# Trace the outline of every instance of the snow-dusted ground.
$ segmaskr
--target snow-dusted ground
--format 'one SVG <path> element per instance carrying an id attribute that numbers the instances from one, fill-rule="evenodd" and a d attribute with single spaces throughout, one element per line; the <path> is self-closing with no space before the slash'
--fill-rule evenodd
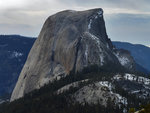
<path id="1" fill-rule="evenodd" d="M 4 100 L 0 99 L 0 104 L 4 103 L 5 102 L 9 102 L 9 99 Z"/>
<path id="2" fill-rule="evenodd" d="M 88 26 L 89 31 L 91 29 L 92 19 L 90 19 Z"/>
<path id="3" fill-rule="evenodd" d="M 110 82 L 106 81 L 100 81 L 99 84 L 103 86 L 108 87 L 111 92 L 112 89 L 112 84 Z"/>
<path id="4" fill-rule="evenodd" d="M 80 103 L 83 104 L 86 102 L 90 104 L 92 103 L 95 104 L 99 101 L 102 105 L 106 106 L 108 101 L 108 98 L 115 102 L 116 105 L 120 105 L 123 104 L 127 106 L 128 102 L 127 103 L 127 98 L 126 98 L 115 92 L 113 92 L 113 89 L 115 89 L 115 84 L 114 86 L 113 81 L 98 81 L 100 82 L 91 83 L 83 87 L 74 93 L 73 97 Z M 150 80 L 147 78 L 139 76 L 140 77 L 138 77 L 133 74 L 125 73 L 127 74 L 122 75 L 118 74 L 113 77 L 112 80 L 119 80 L 119 81 L 123 80 L 127 80 L 135 82 L 139 82 L 137 83 L 142 84 L 148 87 L 149 84 L 150 86 Z M 63 87 L 56 91 L 58 92 L 55 93 L 59 94 L 64 92 L 65 91 L 69 90 L 71 88 L 78 87 L 79 85 L 79 83 L 84 82 L 89 80 L 87 79 L 85 80 L 74 82 Z M 148 94 L 148 92 L 144 91 L 142 92 L 144 92 L 141 96 L 141 98 L 146 98 L 146 97 Z M 133 94 L 136 94 L 142 91 L 140 90 L 135 90 L 130 92 Z"/>
<path id="5" fill-rule="evenodd" d="M 114 94 L 117 98 L 118 100 L 117 99 L 116 104 L 119 103 L 123 103 L 121 104 L 127 105 L 127 99 L 124 97 L 123 97 L 120 95 L 116 93 L 113 93 L 112 90 L 114 86 L 112 85 L 113 84 L 107 81 L 100 81 L 99 83 L 103 86 L 107 87 L 110 91 L 110 93 Z"/>
<path id="6" fill-rule="evenodd" d="M 128 102 L 126 97 L 124 97 L 119 94 L 115 92 L 114 93 L 115 85 L 113 81 L 116 80 L 118 81 L 127 80 L 132 82 L 133 80 L 133 83 L 138 82 L 136 83 L 142 84 L 148 87 L 150 87 L 147 85 L 150 85 L 150 80 L 147 78 L 139 76 L 138 77 L 133 74 L 125 73 L 127 74 L 121 75 L 119 74 L 115 75 L 112 79 L 112 81 L 100 81 L 92 83 L 89 84 L 84 86 L 74 93 L 72 96 L 77 101 L 82 104 L 86 104 L 84 103 L 86 102 L 90 104 L 95 104 L 98 102 L 105 106 L 106 106 L 109 98 L 111 100 L 115 103 L 114 104 L 121 106 L 122 104 L 126 106 L 127 106 Z M 80 81 L 74 82 L 65 86 L 64 86 L 58 90 L 57 91 L 56 93 L 59 94 L 64 92 L 65 91 L 69 90 L 71 88 L 79 87 L 79 85 L 81 82 L 85 82 L 90 80 L 88 79 L 84 80 L 82 80 Z M 142 95 L 141 92 L 141 90 L 131 90 L 131 92 L 129 91 L 130 93 L 135 94 L 141 94 L 137 96 L 140 98 L 146 98 L 147 94 L 148 96 L 148 91 L 143 91 Z M 127 111 L 125 108 L 124 111 Z"/>
<path id="7" fill-rule="evenodd" d="M 130 61 L 127 57 L 121 56 L 118 54 L 120 53 L 116 53 L 115 55 L 118 59 L 122 66 L 123 64 L 123 66 L 129 63 Z"/>
<path id="8" fill-rule="evenodd" d="M 85 55 L 86 61 L 87 64 L 88 62 L 88 45 L 86 45 Z"/>
<path id="9" fill-rule="evenodd" d="M 127 72 L 124 76 L 118 75 L 116 75 L 112 78 L 116 80 L 123 79 L 131 81 L 135 81 L 139 83 L 140 84 L 146 85 L 150 85 L 150 79 L 146 78 L 147 77 L 137 76 L 133 74 L 129 74 Z"/>
<path id="10" fill-rule="evenodd" d="M 149 87 L 148 85 L 150 85 L 150 79 L 141 76 L 137 76 L 133 74 L 125 73 L 127 74 L 122 75 L 118 74 L 114 76 L 110 82 L 108 81 L 100 81 L 92 83 L 89 84 L 84 86 L 74 93 L 72 96 L 77 101 L 82 104 L 84 104 L 86 102 L 90 104 L 95 104 L 99 101 L 102 105 L 106 106 L 109 98 L 111 100 L 115 103 L 114 104 L 121 106 L 119 105 L 124 104 L 126 107 L 128 103 L 127 100 L 127 98 L 126 98 L 115 92 L 114 93 L 115 85 L 114 83 L 113 85 L 113 81 L 116 80 L 118 81 L 127 80 L 132 82 L 132 80 L 134 84 L 136 82 L 143 85 Z M 83 80 L 75 82 L 72 83 L 64 86 L 55 92 L 58 94 L 63 93 L 65 91 L 69 90 L 71 88 L 79 87 L 79 84 L 90 80 L 88 79 L 84 80 Z M 137 96 L 140 98 L 146 98 L 149 92 L 144 90 L 140 97 L 140 95 Z M 141 92 L 141 90 L 131 90 L 131 93 L 134 94 L 140 94 Z"/>
<path id="11" fill-rule="evenodd" d="M 115 104 L 119 104 L 121 103 L 125 105 L 127 105 L 127 99 L 118 94 L 113 92 L 112 89 L 115 87 L 112 85 L 113 84 L 107 81 L 98 81 L 100 82 L 96 82 L 85 86 L 77 91 L 74 95 L 74 96 L 77 102 L 78 101 L 80 103 L 84 104 L 86 102 L 91 104 L 91 103 L 95 104 L 99 101 L 102 105 L 106 106 L 108 101 L 108 99 L 112 99 L 110 100 L 115 102 Z"/>
<path id="12" fill-rule="evenodd" d="M 110 90 L 106 87 L 104 86 L 103 86 L 98 82 L 94 83 L 93 83 L 85 86 L 77 91 L 73 96 L 75 99 L 77 101 L 82 104 L 86 104 L 84 103 L 86 102 L 90 104 L 95 104 L 99 101 L 102 105 L 106 106 L 107 104 L 108 98 L 112 99 L 110 100 L 115 100 L 113 99 L 117 97 L 108 91 Z"/>
<path id="13" fill-rule="evenodd" d="M 101 51 L 102 51 L 100 47 L 100 39 L 96 36 L 90 33 L 90 30 L 92 27 L 93 20 L 94 21 L 97 19 L 102 17 L 103 15 L 103 11 L 101 10 L 99 10 L 96 14 L 89 19 L 89 23 L 87 27 L 88 30 L 87 30 L 86 34 L 90 36 L 92 40 L 94 40 L 99 50 L 99 54 L 100 52 L 99 56 L 100 60 L 100 64 L 103 65 L 104 63 L 104 57 L 102 53 L 101 55 Z M 85 53 L 86 59 L 87 57 L 88 50 L 87 52 L 88 49 L 86 47 Z M 86 60 L 87 62 L 87 59 Z"/>
<path id="14" fill-rule="evenodd" d="M 11 56 L 12 58 L 16 57 L 17 58 L 23 56 L 23 53 L 17 52 L 18 51 L 13 51 L 12 55 Z"/>
<path id="15" fill-rule="evenodd" d="M 131 81 L 131 84 L 133 81 L 132 87 L 131 87 L 128 85 L 124 85 L 122 86 L 125 90 L 129 90 L 127 91 L 133 94 L 135 94 L 140 98 L 145 98 L 143 99 L 148 98 L 150 97 L 149 95 L 150 93 L 150 79 L 146 78 L 147 77 L 137 76 L 133 74 L 126 73 L 125 75 L 119 75 L 119 74 L 114 76 L 113 79 L 116 80 L 120 81 L 125 80 Z"/>
<path id="16" fill-rule="evenodd" d="M 92 22 L 96 19 L 100 17 L 102 17 L 103 13 L 100 9 L 95 16 L 94 14 L 94 18 L 93 16 L 89 21 L 88 28 L 89 31 L 91 28 Z"/>
<path id="17" fill-rule="evenodd" d="M 103 65 L 104 61 L 104 55 L 102 53 L 102 49 L 100 47 L 100 43 L 101 45 L 100 40 L 97 36 L 96 36 L 92 34 L 89 32 L 85 32 L 85 34 L 89 36 L 95 43 L 97 46 L 99 52 L 99 56 L 101 67 Z M 86 52 L 88 52 L 87 50 Z"/>

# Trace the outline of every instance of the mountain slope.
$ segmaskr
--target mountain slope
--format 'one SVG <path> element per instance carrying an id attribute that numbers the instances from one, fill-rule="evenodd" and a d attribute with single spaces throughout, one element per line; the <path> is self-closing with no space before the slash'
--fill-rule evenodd
<path id="1" fill-rule="evenodd" d="M 35 40 L 34 38 L 30 38 L 17 35 L 0 35 L 0 96 L 1 96 L 5 94 L 9 94 L 13 92 L 12 91 L 16 83 L 21 70 L 26 60 L 28 54 Z"/>
<path id="2" fill-rule="evenodd" d="M 134 58 L 134 59 L 138 65 L 137 65 L 137 68 L 142 69 L 141 72 L 143 70 L 145 73 L 146 71 L 147 70 L 148 70 L 150 73 L 150 60 L 149 62 L 150 54 L 150 48 L 143 45 L 137 44 L 133 44 L 125 42 L 113 42 L 113 44 L 117 47 L 115 48 L 122 49 L 120 48 L 125 49 L 131 52 L 131 54 Z M 144 67 L 142 68 L 144 68 L 147 69 L 145 70 L 143 69 L 141 68 Z M 142 66 L 142 67 L 141 66 L 140 68 L 139 65 Z"/>
<path id="3" fill-rule="evenodd" d="M 82 71 L 82 69 L 91 65 L 106 66 L 106 68 L 111 68 L 116 67 L 125 68 L 129 70 L 134 70 L 134 61 L 128 51 L 122 50 L 118 50 L 114 48 L 111 41 L 108 37 L 106 33 L 105 24 L 103 17 L 103 10 L 99 8 L 100 9 L 95 9 L 84 11 L 71 11 L 69 10 L 63 11 L 49 17 L 44 24 L 38 38 L 35 42 L 28 56 L 28 58 L 22 70 L 15 88 L 13 92 L 11 97 L 11 101 L 21 97 L 33 90 L 38 89 L 42 86 L 50 81 L 57 80 L 61 78 L 66 76 L 72 72 L 75 73 Z"/>
<path id="4" fill-rule="evenodd" d="M 0 106 L 0 113 L 51 113 L 49 112 L 56 113 L 111 113 L 124 113 L 128 113 L 129 108 L 136 108 L 136 110 L 139 110 L 141 105 L 144 105 L 150 102 L 150 79 L 137 75 L 126 73 L 117 73 L 119 72 L 114 73 L 110 71 L 103 70 L 102 68 L 94 66 L 95 67 L 90 67 L 91 71 L 89 71 L 89 68 L 85 68 L 83 72 L 75 74 L 71 74 L 65 77 L 48 84 L 38 90 L 35 90 L 27 94 L 23 97 L 19 99 L 9 103 L 5 103 Z"/>

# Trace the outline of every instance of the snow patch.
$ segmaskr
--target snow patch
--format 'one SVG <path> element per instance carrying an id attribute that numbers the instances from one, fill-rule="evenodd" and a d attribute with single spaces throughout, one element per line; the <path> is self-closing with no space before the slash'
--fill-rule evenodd
<path id="1" fill-rule="evenodd" d="M 137 91 L 132 91 L 132 94 L 137 93 L 141 92 L 139 91 L 141 90 L 135 90 Z"/>
<path id="2" fill-rule="evenodd" d="M 86 45 L 85 54 L 86 62 L 88 62 L 88 45 Z"/>
<path id="3" fill-rule="evenodd" d="M 0 104 L 4 103 L 5 102 L 9 102 L 9 99 L 3 100 L 4 99 L 0 99 Z"/>
<path id="4" fill-rule="evenodd" d="M 110 82 L 106 81 L 100 81 L 99 84 L 103 86 L 108 87 L 111 92 L 112 89 L 112 84 Z"/>
<path id="5" fill-rule="evenodd" d="M 88 25 L 88 30 L 92 29 L 91 28 L 92 20 L 91 18 L 90 21 Z"/>
<path id="6" fill-rule="evenodd" d="M 100 9 L 97 13 L 99 17 L 102 17 L 103 11 L 101 10 Z"/>
<path id="7" fill-rule="evenodd" d="M 100 42 L 99 38 L 92 34 L 88 32 L 85 33 L 88 34 L 91 38 L 93 40 L 96 42 L 97 46 L 101 52 L 100 46 Z"/>
<path id="8" fill-rule="evenodd" d="M 92 29 L 91 28 L 91 25 L 93 21 L 92 18 L 95 19 L 99 18 L 97 17 L 102 17 L 103 13 L 103 11 L 101 10 L 99 10 L 96 15 L 93 16 L 90 20 L 88 26 L 88 30 Z"/>
<path id="9" fill-rule="evenodd" d="M 135 86 L 135 89 L 130 89 L 129 87 L 129 91 L 131 94 L 135 94 L 140 98 L 145 98 L 143 99 L 149 98 L 150 86 L 150 79 L 146 78 L 147 77 L 137 76 L 133 74 L 126 73 L 126 74 L 122 76 L 120 75 L 119 74 L 114 76 L 113 79 L 114 80 L 120 80 L 118 81 L 123 80 L 127 80 L 140 85 L 142 87 L 140 88 L 136 88 Z M 128 90 L 128 87 L 124 86 L 126 87 L 123 89 Z"/>
<path id="10" fill-rule="evenodd" d="M 98 48 L 99 52 L 100 64 L 103 65 L 104 61 L 104 57 L 102 53 L 100 52 L 102 51 L 100 47 L 100 39 L 94 35 L 88 32 L 84 32 L 92 39 L 92 41 L 93 39 L 96 44 Z"/>
<path id="11" fill-rule="evenodd" d="M 114 76 L 113 79 L 116 80 L 122 79 L 122 76 L 118 74 Z"/>
<path id="12" fill-rule="evenodd" d="M 126 98 L 121 96 L 121 95 L 115 93 L 115 95 L 116 95 L 118 99 L 118 103 L 123 103 L 121 104 L 127 105 L 128 103 L 127 104 L 127 99 Z"/>
<path id="13" fill-rule="evenodd" d="M 95 19 L 99 18 L 97 17 L 99 16 L 95 16 Z"/>
<path id="14" fill-rule="evenodd" d="M 123 79 L 133 81 L 135 81 L 141 84 L 148 85 L 150 85 L 150 79 L 149 79 L 145 77 L 140 76 L 136 76 L 133 74 L 126 73 L 124 76 L 118 75 L 116 75 L 112 78 L 115 80 Z"/>
<path id="15" fill-rule="evenodd" d="M 118 59 L 122 66 L 123 64 L 123 66 L 129 63 L 131 61 L 126 57 L 118 55 L 120 54 L 118 53 L 114 55 L 118 58 Z"/>
<path id="16" fill-rule="evenodd" d="M 14 51 L 11 56 L 12 58 L 16 57 L 17 58 L 23 56 L 23 53 L 22 53 L 15 51 Z"/>
<path id="17" fill-rule="evenodd" d="M 100 55 L 101 67 L 104 63 L 104 56 L 102 55 Z"/>
<path id="18" fill-rule="evenodd" d="M 123 97 L 120 95 L 116 93 L 114 93 L 112 92 L 113 86 L 110 82 L 106 81 L 100 81 L 100 83 L 99 81 L 100 85 L 107 87 L 110 91 L 110 93 L 115 95 L 116 96 L 118 100 L 117 100 L 116 104 L 119 103 L 123 103 L 121 104 L 127 105 L 127 99 L 124 97 Z"/>

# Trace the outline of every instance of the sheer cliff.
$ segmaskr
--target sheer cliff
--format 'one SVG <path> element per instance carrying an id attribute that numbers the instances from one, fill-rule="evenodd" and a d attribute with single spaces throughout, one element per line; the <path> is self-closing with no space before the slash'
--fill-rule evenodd
<path id="1" fill-rule="evenodd" d="M 71 72 L 79 72 L 85 67 L 92 65 L 98 65 L 99 67 L 111 64 L 115 66 L 122 66 L 127 69 L 134 70 L 134 61 L 129 52 L 122 50 L 118 50 L 114 48 L 111 41 L 108 37 L 106 32 L 105 23 L 103 17 L 103 10 L 100 8 L 95 9 L 84 11 L 76 11 L 68 10 L 60 12 L 49 17 L 44 24 L 42 29 L 29 54 L 26 62 L 22 70 L 15 88 L 13 92 L 11 97 L 11 101 L 21 97 L 25 94 L 35 89 L 39 89 L 42 86 L 50 81 L 57 80 L 68 75 Z"/>

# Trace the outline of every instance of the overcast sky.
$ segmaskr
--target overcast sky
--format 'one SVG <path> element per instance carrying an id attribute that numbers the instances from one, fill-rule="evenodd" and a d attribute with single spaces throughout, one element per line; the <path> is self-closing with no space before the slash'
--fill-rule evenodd
<path id="1" fill-rule="evenodd" d="M 137 43 L 141 44 L 150 45 L 150 0 L 0 0 L 0 34 L 20 34 L 20 35 L 36 37 L 38 36 L 42 26 L 47 17 L 59 11 L 66 9 L 81 10 L 85 10 L 93 8 L 103 8 L 104 12 L 104 17 L 106 25 L 107 33 L 109 37 L 112 40 L 120 41 L 124 41 L 133 43 Z"/>

